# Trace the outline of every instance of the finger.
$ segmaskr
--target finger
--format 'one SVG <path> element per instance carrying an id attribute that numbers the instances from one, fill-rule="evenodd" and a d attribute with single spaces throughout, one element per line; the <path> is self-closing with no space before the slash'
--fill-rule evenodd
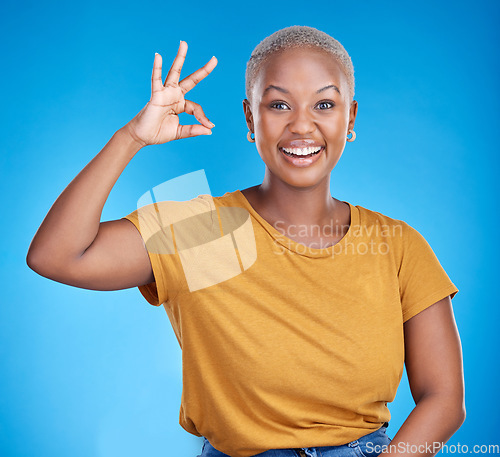
<path id="1" fill-rule="evenodd" d="M 179 49 L 171 67 L 167 75 L 164 86 L 168 85 L 166 84 L 178 83 L 180 76 L 181 70 L 186 57 L 187 49 L 187 43 L 184 41 L 180 41 Z"/>
<path id="2" fill-rule="evenodd" d="M 156 91 L 160 90 L 163 88 L 162 83 L 162 78 L 161 74 L 162 70 L 162 58 L 160 54 L 156 53 L 155 54 L 152 76 L 152 93 Z"/>
<path id="3" fill-rule="evenodd" d="M 188 76 L 183 79 L 179 84 L 182 89 L 184 94 L 190 90 L 203 79 L 210 74 L 217 64 L 218 63 L 217 59 L 214 55 L 205 65 Z"/>
<path id="4" fill-rule="evenodd" d="M 188 114 L 194 115 L 197 120 L 202 124 L 208 128 L 212 128 L 215 126 L 206 116 L 201 106 L 198 104 L 189 100 L 185 99 L 185 112 Z"/>
<path id="5" fill-rule="evenodd" d="M 180 139 L 202 135 L 211 135 L 212 131 L 208 128 L 202 125 L 198 124 L 192 125 L 179 125 L 177 129 L 177 134 L 176 139 Z"/>

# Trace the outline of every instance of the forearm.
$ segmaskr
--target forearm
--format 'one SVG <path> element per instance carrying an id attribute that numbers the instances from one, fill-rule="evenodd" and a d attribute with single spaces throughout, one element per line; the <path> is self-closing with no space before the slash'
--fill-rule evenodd
<path id="1" fill-rule="evenodd" d="M 460 427 L 465 419 L 465 411 L 456 399 L 436 394 L 423 397 L 417 404 L 392 440 L 388 449 L 381 453 L 378 457 L 393 456 L 434 456 L 439 450 L 437 443 L 443 444 L 447 442 Z"/>
<path id="2" fill-rule="evenodd" d="M 151 97 L 149 101 L 137 115 L 121 129 L 116 132 L 105 146 L 67 186 L 51 207 L 33 239 L 26 259 L 29 266 L 43 276 L 62 278 L 68 276 L 59 274 L 72 266 L 86 264 L 79 269 L 72 268 L 71 282 L 76 284 L 74 277 L 79 275 L 83 269 L 94 274 L 98 269 L 94 262 L 99 262 L 99 258 L 110 259 L 116 250 L 116 245 L 120 245 L 120 240 L 114 238 L 115 243 L 104 238 L 101 246 L 95 241 L 101 233 L 100 222 L 102 210 L 111 190 L 122 172 L 133 157 L 143 146 L 153 144 L 162 144 L 175 140 L 202 135 L 209 135 L 214 126 L 205 115 L 200 105 L 185 99 L 184 95 L 210 73 L 217 64 L 217 60 L 214 56 L 208 63 L 179 82 L 180 75 L 187 49 L 187 42 L 181 41 L 177 55 L 163 85 L 162 80 L 162 59 L 159 53 L 155 55 L 151 84 Z M 200 124 L 180 125 L 178 115 L 183 112 L 194 115 Z M 89 262 L 82 262 L 90 257 L 83 255 L 90 246 L 98 249 L 90 249 L 88 253 L 98 251 Z M 144 261 L 143 245 L 138 257 Z M 111 225 L 116 226 L 123 225 L 119 222 Z M 122 283 L 131 283 L 128 279 Z M 110 233 L 116 232 L 116 227 Z"/>
<path id="3" fill-rule="evenodd" d="M 56 265 L 62 266 L 69 261 L 78 257 L 91 245 L 98 232 L 102 210 L 111 190 L 124 169 L 140 148 L 138 144 L 126 129 L 122 128 L 115 133 L 101 151 L 84 167 L 59 196 L 50 209 L 32 240 L 28 253 L 28 264 L 45 264 L 50 262 Z"/>

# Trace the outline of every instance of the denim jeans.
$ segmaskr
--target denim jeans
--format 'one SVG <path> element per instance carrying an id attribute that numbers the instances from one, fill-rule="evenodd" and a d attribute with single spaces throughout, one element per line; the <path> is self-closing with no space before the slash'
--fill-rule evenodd
<path id="1" fill-rule="evenodd" d="M 385 450 L 385 446 L 389 445 L 392 439 L 386 434 L 388 423 L 386 422 L 381 428 L 358 439 L 343 445 L 301 448 L 271 449 L 255 455 L 254 457 L 375 457 Z M 198 457 L 231 457 L 213 448 L 207 438 L 203 437 L 203 443 L 202 452 Z"/>

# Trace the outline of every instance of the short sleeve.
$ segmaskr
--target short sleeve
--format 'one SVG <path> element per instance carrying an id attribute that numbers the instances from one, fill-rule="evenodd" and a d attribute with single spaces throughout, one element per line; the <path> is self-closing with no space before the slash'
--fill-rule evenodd
<path id="1" fill-rule="evenodd" d="M 403 222 L 403 249 L 400 267 L 398 274 L 403 321 L 404 322 L 435 303 L 449 295 L 453 298 L 458 290 L 445 271 L 429 244 L 419 232 L 408 224 Z"/>
<path id="2" fill-rule="evenodd" d="M 139 290 L 147 301 L 154 306 L 158 306 L 168 301 L 167 273 L 170 262 L 169 256 L 175 253 L 170 226 L 162 221 L 161 214 L 157 203 L 153 203 L 141 207 L 124 217 L 133 223 L 139 232 L 145 244 L 151 264 L 155 281 L 146 285 L 138 286 Z"/>

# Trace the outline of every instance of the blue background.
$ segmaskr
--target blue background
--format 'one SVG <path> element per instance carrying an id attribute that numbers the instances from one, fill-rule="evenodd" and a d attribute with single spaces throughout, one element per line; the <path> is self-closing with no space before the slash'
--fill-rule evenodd
<path id="1" fill-rule="evenodd" d="M 332 196 L 408 222 L 425 236 L 460 293 L 452 300 L 464 354 L 467 420 L 448 444 L 498 444 L 498 326 L 499 310 L 493 293 L 498 273 L 497 207 L 499 70 L 499 2 L 493 1 L 458 2 L 342 1 L 316 2 L 219 2 L 91 1 L 83 2 L 3 2 L 0 16 L 1 58 L 1 181 L 3 200 L 0 331 L 0 456 L 103 457 L 167 456 L 194 457 L 201 449 L 202 439 L 188 434 L 178 424 L 181 389 L 181 352 L 165 311 L 147 304 L 137 289 L 103 292 L 78 289 L 43 278 L 26 267 L 25 256 L 32 237 L 58 195 L 119 128 L 129 121 L 148 101 L 154 52 L 160 52 L 168 69 L 181 39 L 190 45 L 183 72 L 187 76 L 215 55 L 220 60 L 216 70 L 189 93 L 216 125 L 212 135 L 144 148 L 131 162 L 114 187 L 103 210 L 102 220 L 118 219 L 134 210 L 139 197 L 157 184 L 196 170 L 204 170 L 213 196 L 261 183 L 265 169 L 253 145 L 247 142 L 243 110 L 245 64 L 254 46 L 273 31 L 291 25 L 310 25 L 331 34 L 345 46 L 354 62 L 359 109 L 355 127 L 357 141 L 348 144 L 332 175 Z M 388 433 L 392 438 L 414 406 L 404 373 L 395 401 L 389 405 L 392 415 Z"/>

